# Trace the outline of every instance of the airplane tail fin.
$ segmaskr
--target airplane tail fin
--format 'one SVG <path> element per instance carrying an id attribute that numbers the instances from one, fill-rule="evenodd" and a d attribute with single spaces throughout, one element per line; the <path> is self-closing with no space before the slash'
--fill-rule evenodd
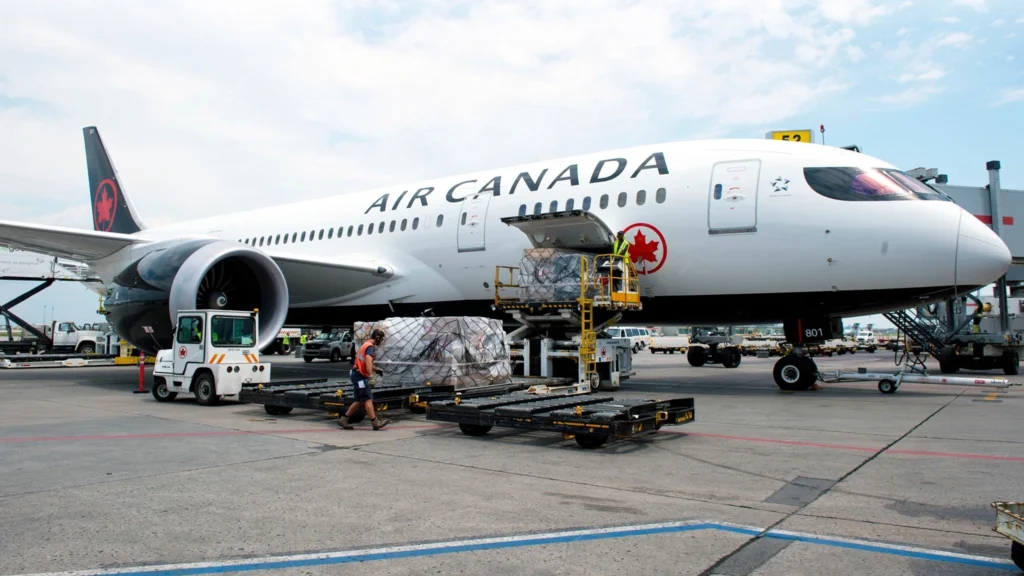
<path id="1" fill-rule="evenodd" d="M 132 234 L 145 229 L 121 184 L 96 127 L 91 126 L 83 128 L 90 189 L 90 197 L 95 231 Z"/>

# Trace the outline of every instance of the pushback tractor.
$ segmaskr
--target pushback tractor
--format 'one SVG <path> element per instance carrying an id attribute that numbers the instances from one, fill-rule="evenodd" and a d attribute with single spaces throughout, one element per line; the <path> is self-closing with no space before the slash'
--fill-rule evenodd
<path id="1" fill-rule="evenodd" d="M 159 351 L 154 368 L 152 394 L 160 402 L 172 401 L 181 393 L 192 393 L 200 405 L 216 405 L 224 396 L 238 396 L 243 387 L 269 383 L 271 376 L 270 364 L 260 361 L 257 339 L 258 332 L 258 311 L 200 310 L 183 310 L 178 313 L 173 336 L 174 348 Z"/>

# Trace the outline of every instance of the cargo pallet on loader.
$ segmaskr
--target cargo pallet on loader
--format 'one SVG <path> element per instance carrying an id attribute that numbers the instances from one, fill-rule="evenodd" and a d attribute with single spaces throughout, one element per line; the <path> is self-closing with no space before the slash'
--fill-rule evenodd
<path id="1" fill-rule="evenodd" d="M 656 433 L 663 425 L 679 425 L 694 421 L 695 415 L 694 399 L 690 398 L 677 398 L 664 400 L 617 398 L 588 391 L 582 393 L 572 391 L 565 393 L 533 394 L 528 391 L 468 399 L 460 398 L 432 401 L 427 404 L 426 419 L 431 420 L 458 423 L 463 434 L 474 436 L 486 435 L 494 426 L 561 432 L 566 439 L 574 438 L 581 448 L 598 448 L 608 441 L 641 437 Z"/>
<path id="2" fill-rule="evenodd" d="M 287 415 L 295 408 L 333 412 L 344 412 L 354 401 L 354 385 L 348 380 L 330 380 L 324 378 L 319 380 L 273 383 L 264 385 L 244 386 L 238 398 L 242 403 L 262 404 L 269 415 Z M 392 413 L 403 409 L 420 414 L 425 410 L 427 401 L 484 395 L 503 394 L 526 386 L 522 382 L 513 383 L 457 391 L 455 385 L 379 385 L 372 389 L 375 411 Z M 354 423 L 362 420 L 365 415 L 362 411 L 349 420 Z"/>

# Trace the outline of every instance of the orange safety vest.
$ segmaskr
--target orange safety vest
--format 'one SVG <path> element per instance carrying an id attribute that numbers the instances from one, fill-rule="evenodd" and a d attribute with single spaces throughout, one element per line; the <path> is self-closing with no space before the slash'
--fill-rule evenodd
<path id="1" fill-rule="evenodd" d="M 366 352 L 369 347 L 374 345 L 373 340 L 368 340 L 361 345 L 355 357 L 354 364 L 355 369 L 363 376 L 370 377 L 371 375 L 367 373 L 366 364 L 365 365 Z"/>

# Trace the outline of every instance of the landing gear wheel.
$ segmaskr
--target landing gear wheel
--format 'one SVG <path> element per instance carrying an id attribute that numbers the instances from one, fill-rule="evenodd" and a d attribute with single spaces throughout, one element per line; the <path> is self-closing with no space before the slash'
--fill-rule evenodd
<path id="1" fill-rule="evenodd" d="M 817 367 L 812 358 L 790 354 L 781 358 L 775 365 L 773 371 L 773 376 L 778 387 L 783 390 L 789 391 L 808 390 L 813 386 L 817 379 Z"/>
<path id="2" fill-rule="evenodd" d="M 463 434 L 471 436 L 485 436 L 493 427 L 489 425 L 484 425 L 460 423 L 459 426 Z"/>
<path id="3" fill-rule="evenodd" d="M 698 346 L 693 346 L 688 349 L 687 354 L 687 359 L 690 365 L 696 367 L 702 367 L 707 361 L 707 351 L 704 347 Z"/>
<path id="4" fill-rule="evenodd" d="M 891 394 L 895 393 L 897 388 L 895 384 L 892 380 L 886 379 L 880 381 L 878 385 L 879 391 L 884 394 Z"/>
<path id="5" fill-rule="evenodd" d="M 341 361 L 341 355 L 340 351 L 336 350 L 335 350 L 331 352 L 330 360 L 332 363 L 336 363 Z"/>
<path id="6" fill-rule="evenodd" d="M 161 378 L 156 381 L 151 391 L 155 399 L 160 402 L 167 402 L 172 401 L 176 398 L 177 394 L 176 392 L 170 392 L 167 387 L 165 380 Z"/>
<path id="7" fill-rule="evenodd" d="M 599 434 L 587 433 L 585 434 L 579 434 L 575 435 L 575 440 L 580 447 L 586 449 L 595 449 L 604 445 L 608 441 L 608 436 Z"/>
<path id="8" fill-rule="evenodd" d="M 205 406 L 212 406 L 218 403 L 219 398 L 216 394 L 214 380 L 210 374 L 204 373 L 198 376 L 194 384 L 194 394 L 198 403 Z"/>
<path id="9" fill-rule="evenodd" d="M 277 406 L 269 405 L 265 405 L 265 410 L 267 414 L 276 416 L 285 415 L 289 414 L 293 409 L 292 407 Z"/>
<path id="10" fill-rule="evenodd" d="M 742 356 L 737 348 L 727 348 L 722 354 L 721 364 L 726 368 L 735 368 L 739 366 L 741 362 Z"/>
<path id="11" fill-rule="evenodd" d="M 1001 358 L 1003 371 L 1007 375 L 1017 375 L 1019 372 L 1019 354 L 1015 351 L 1005 351 Z"/>

